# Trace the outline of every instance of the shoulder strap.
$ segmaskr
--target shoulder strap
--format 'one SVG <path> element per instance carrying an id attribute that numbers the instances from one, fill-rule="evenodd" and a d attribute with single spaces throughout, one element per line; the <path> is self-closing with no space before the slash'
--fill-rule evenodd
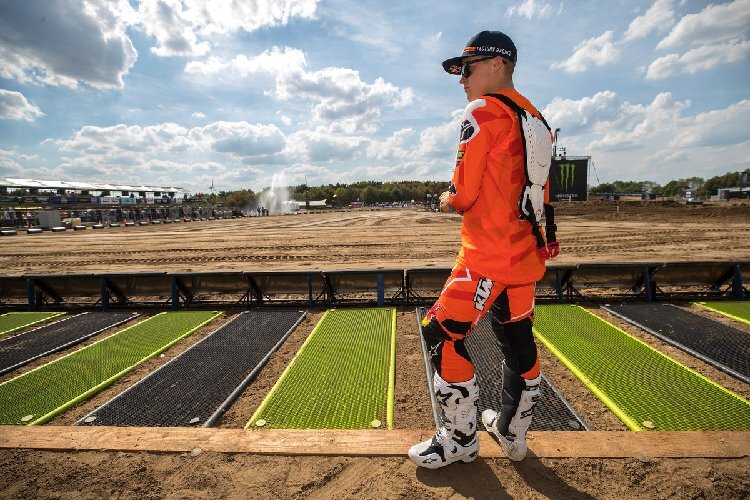
<path id="1" fill-rule="evenodd" d="M 542 237 L 541 231 L 538 225 L 533 221 L 529 220 L 532 226 L 532 231 L 537 241 L 537 248 L 541 249 L 546 247 L 546 243 L 551 242 L 556 242 L 556 226 L 554 222 L 554 208 L 550 205 L 545 203 L 544 208 L 546 225 L 545 230 L 547 236 L 547 242 Z M 527 114 L 533 114 L 522 107 L 507 95 L 495 93 L 485 95 L 491 97 L 500 101 L 516 113 L 520 119 Z M 526 162 L 527 162 L 525 146 L 525 140 L 523 140 L 524 148 L 524 166 L 527 182 L 529 184 L 529 177 Z M 551 128 L 546 121 L 540 111 L 539 117 L 546 128 L 551 132 Z M 524 139 L 523 127 L 520 127 L 522 139 Z"/>
<path id="2" fill-rule="evenodd" d="M 520 115 L 531 112 L 522 107 L 507 95 L 495 93 L 485 95 L 497 99 Z M 551 128 L 546 121 L 540 111 L 539 116 L 542 122 L 549 131 L 551 131 Z"/>

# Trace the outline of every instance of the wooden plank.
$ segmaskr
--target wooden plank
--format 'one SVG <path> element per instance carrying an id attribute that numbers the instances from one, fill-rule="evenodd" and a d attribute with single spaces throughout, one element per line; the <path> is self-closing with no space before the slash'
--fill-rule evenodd
<path id="1" fill-rule="evenodd" d="M 432 433 L 426 430 L 260 430 L 193 428 L 177 428 L 14 426 L 0 426 L 0 448 L 55 450 L 186 452 L 198 447 L 205 451 L 281 455 L 397 456 L 404 456 L 411 445 L 430 437 Z M 529 434 L 529 456 L 544 458 L 581 457 L 586 458 L 673 457 L 736 458 L 750 455 L 750 432 L 615 432 L 598 431 L 594 432 L 534 432 Z M 500 448 L 486 432 L 480 432 L 480 457 L 505 457 Z"/>

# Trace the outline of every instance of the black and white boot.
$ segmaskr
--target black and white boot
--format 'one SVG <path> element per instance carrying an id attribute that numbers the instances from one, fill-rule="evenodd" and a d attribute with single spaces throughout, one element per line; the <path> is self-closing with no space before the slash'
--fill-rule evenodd
<path id="1" fill-rule="evenodd" d="M 524 379 L 518 374 L 511 370 L 503 363 L 502 368 L 503 378 L 502 405 L 499 415 L 495 410 L 487 409 L 482 414 L 482 422 L 489 433 L 498 441 L 506 455 L 513 461 L 520 461 L 524 459 L 527 452 L 526 435 L 533 417 L 533 411 L 539 398 L 541 377 L 540 375 L 531 380 Z"/>
<path id="2" fill-rule="evenodd" d="M 421 467 L 436 469 L 458 461 L 465 462 L 470 462 L 476 459 L 479 449 L 479 444 L 476 433 L 477 408 L 476 403 L 479 396 L 479 391 L 475 375 L 467 382 L 446 382 L 435 372 L 434 377 L 434 390 L 441 408 L 443 424 L 432 438 L 411 447 L 408 453 L 411 460 Z"/>

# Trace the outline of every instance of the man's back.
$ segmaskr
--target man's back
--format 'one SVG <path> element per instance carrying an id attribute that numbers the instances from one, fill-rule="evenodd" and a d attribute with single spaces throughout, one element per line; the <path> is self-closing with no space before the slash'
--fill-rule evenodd
<path id="1" fill-rule="evenodd" d="M 453 181 L 456 191 L 453 204 L 459 210 L 463 209 L 462 245 L 458 260 L 470 268 L 496 281 L 507 284 L 518 284 L 536 281 L 544 274 L 545 264 L 536 252 L 536 242 L 530 223 L 521 219 L 518 202 L 526 182 L 523 139 L 516 113 L 496 98 L 484 96 L 471 102 L 465 110 L 463 130 L 468 131 L 462 135 Z M 515 90 L 497 91 L 509 97 L 517 104 L 537 117 L 542 116 L 528 100 Z"/>

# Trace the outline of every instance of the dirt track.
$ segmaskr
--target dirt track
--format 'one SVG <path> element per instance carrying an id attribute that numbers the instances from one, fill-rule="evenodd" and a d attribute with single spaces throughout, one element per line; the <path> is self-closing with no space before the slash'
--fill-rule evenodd
<path id="1" fill-rule="evenodd" d="M 460 215 L 411 210 L 339 212 L 208 221 L 135 227 L 4 237 L 0 242 L 0 274 L 53 273 L 67 274 L 93 272 L 185 271 L 281 269 L 350 269 L 365 268 L 452 267 L 460 242 Z M 556 263 L 735 259 L 750 258 L 750 206 L 703 206 L 691 207 L 633 203 L 592 203 L 585 207 L 562 204 L 557 211 L 558 237 L 563 251 Z"/>
<path id="2" fill-rule="evenodd" d="M 347 498 L 626 498 L 740 498 L 750 496 L 750 460 L 684 459 L 529 459 L 518 465 L 502 459 L 483 460 L 438 471 L 418 470 L 407 458 L 272 457 L 208 453 L 195 457 L 185 454 L 58 452 L 4 450 L 0 452 L 0 498 L 122 496 L 126 497 Z M 450 267 L 458 249 L 460 219 L 458 215 L 399 210 L 347 212 L 185 223 L 169 225 L 9 237 L 0 239 L 0 274 L 219 270 Z M 653 204 L 593 203 L 561 206 L 558 210 L 559 239 L 563 250 L 559 263 L 729 259 L 750 260 L 750 206 L 707 206 L 694 208 Z M 396 428 L 430 428 L 431 423 L 413 311 L 399 310 L 396 394 Z M 540 347 L 542 368 L 595 430 L 625 431 L 624 425 L 549 352 Z M 255 382 L 222 419 L 220 426 L 237 427 L 244 423 L 312 329 L 320 313 L 315 311 L 280 349 Z M 208 334 L 208 327 L 165 352 L 165 358 L 148 361 L 104 391 L 53 420 L 53 425 L 68 425 Z M 609 318 L 633 335 L 746 398 L 750 397 L 750 387 L 685 354 Z M 66 352 L 24 367 L 25 372 Z"/>

